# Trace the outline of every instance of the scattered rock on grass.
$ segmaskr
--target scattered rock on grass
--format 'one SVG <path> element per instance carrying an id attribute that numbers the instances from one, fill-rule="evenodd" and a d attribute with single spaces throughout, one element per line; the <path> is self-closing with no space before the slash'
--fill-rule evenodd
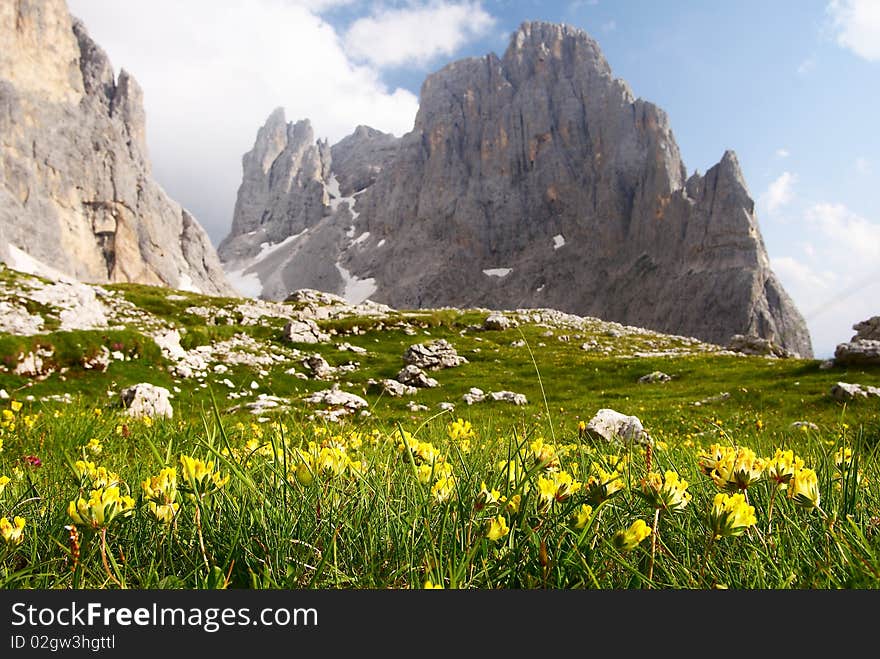
<path id="1" fill-rule="evenodd" d="M 283 335 L 286 340 L 293 343 L 302 343 L 313 344 L 326 342 L 330 340 L 330 335 L 322 331 L 314 321 L 310 319 L 303 319 L 299 320 L 291 320 L 284 326 Z"/>
<path id="2" fill-rule="evenodd" d="M 654 371 L 641 377 L 638 379 L 638 383 L 655 383 L 659 382 L 661 383 L 670 381 L 672 379 L 669 375 L 664 373 L 661 371 Z"/>
<path id="3" fill-rule="evenodd" d="M 173 417 L 173 410 L 170 400 L 170 393 L 168 389 L 148 383 L 139 383 L 123 390 L 120 395 L 123 406 L 127 409 L 127 415 L 133 417 L 165 417 L 169 419 Z"/>
<path id="4" fill-rule="evenodd" d="M 341 390 L 338 384 L 334 384 L 331 389 L 315 392 L 305 397 L 304 401 L 311 404 L 321 404 L 329 406 L 336 412 L 335 416 L 349 414 L 353 414 L 368 407 L 368 402 L 361 397 Z"/>
<path id="5" fill-rule="evenodd" d="M 730 398 L 731 394 L 728 392 L 721 392 L 719 394 L 705 398 L 700 401 L 693 402 L 691 405 L 699 407 L 700 406 L 721 402 Z"/>
<path id="6" fill-rule="evenodd" d="M 819 430 L 818 425 L 812 422 L 806 421 L 796 421 L 790 424 L 790 429 L 799 430 Z"/>
<path id="7" fill-rule="evenodd" d="M 831 389 L 830 394 L 833 399 L 844 402 L 851 401 L 861 398 L 880 397 L 880 388 L 867 385 L 852 384 L 841 382 L 837 382 Z"/>
<path id="8" fill-rule="evenodd" d="M 407 386 L 419 388 L 433 388 L 439 386 L 439 381 L 426 375 L 422 369 L 417 366 L 411 364 L 404 367 L 396 376 L 397 381 Z"/>
<path id="9" fill-rule="evenodd" d="M 586 430 L 589 434 L 600 437 L 610 442 L 628 445 L 635 443 L 653 445 L 653 440 L 644 429 L 641 422 L 637 417 L 625 415 L 609 408 L 604 408 L 599 410 L 586 426 Z"/>
<path id="10" fill-rule="evenodd" d="M 380 381 L 371 378 L 368 382 L 368 385 L 380 388 L 384 394 L 394 397 L 401 397 L 407 395 L 412 395 L 416 394 L 418 390 L 416 387 L 405 384 L 396 380 L 388 379 L 384 379 Z"/>
<path id="11" fill-rule="evenodd" d="M 406 364 L 416 366 L 422 369 L 433 370 L 455 367 L 469 362 L 466 358 L 457 354 L 456 350 L 446 339 L 438 339 L 425 344 L 414 344 L 407 349 L 404 354 L 404 360 Z"/>
<path id="12" fill-rule="evenodd" d="M 483 321 L 482 329 L 488 331 L 502 331 L 512 327 L 512 322 L 507 317 L 500 313 L 493 312 Z"/>

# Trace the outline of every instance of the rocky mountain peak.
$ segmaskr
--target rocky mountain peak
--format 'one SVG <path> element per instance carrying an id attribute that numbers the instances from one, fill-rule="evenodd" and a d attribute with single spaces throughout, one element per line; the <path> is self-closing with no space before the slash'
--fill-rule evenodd
<path id="1" fill-rule="evenodd" d="M 474 306 L 497 308 L 549 306 L 571 312 L 698 338 L 725 345 L 733 334 L 761 335 L 807 357 L 812 350 L 804 321 L 771 271 L 750 196 L 735 154 L 730 150 L 705 174 L 688 177 L 667 114 L 653 103 L 634 96 L 625 81 L 615 79 L 595 39 L 571 26 L 533 22 L 520 25 L 502 59 L 493 54 L 451 63 L 425 79 L 413 131 L 398 140 L 357 131 L 332 147 L 323 212 L 304 232 L 274 233 L 272 255 L 236 265 L 272 281 L 260 289 L 264 296 L 283 298 L 288 291 L 308 286 L 356 298 L 364 295 L 399 308 Z M 313 192 L 291 186 L 285 193 L 282 179 L 274 179 L 252 210 L 253 216 L 284 218 L 280 210 L 303 203 Z M 315 253 L 335 267 L 318 275 L 302 265 L 315 264 Z M 239 201 L 257 187 L 246 171 Z M 241 226 L 234 221 L 229 241 L 241 240 Z M 250 254 L 261 252 L 250 238 Z M 297 173 L 308 178 L 309 168 Z"/>
<path id="2" fill-rule="evenodd" d="M 176 287 L 211 294 L 232 293 L 208 236 L 194 218 L 171 199 L 151 177 L 146 145 L 146 121 L 141 87 L 124 68 L 117 78 L 105 52 L 91 39 L 84 24 L 71 17 L 63 0 L 21 0 L 0 3 L 0 151 L 7 155 L 0 161 L 0 254 L 11 267 L 49 269 L 90 283 L 135 282 Z"/>
<path id="3" fill-rule="evenodd" d="M 567 25 L 535 21 L 523 23 L 512 35 L 507 49 L 503 57 L 504 66 L 516 80 L 537 75 L 563 75 L 572 76 L 579 70 L 580 74 L 586 72 L 598 78 L 611 79 L 611 69 L 598 44 L 583 30 Z"/>

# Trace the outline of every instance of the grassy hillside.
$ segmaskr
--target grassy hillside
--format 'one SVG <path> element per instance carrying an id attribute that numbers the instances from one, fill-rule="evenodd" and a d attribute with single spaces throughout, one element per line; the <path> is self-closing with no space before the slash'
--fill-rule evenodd
<path id="1" fill-rule="evenodd" d="M 874 587 L 879 584 L 877 443 L 880 438 L 880 398 L 840 403 L 828 394 L 836 381 L 880 386 L 880 369 L 824 368 L 820 361 L 741 356 L 696 341 L 543 310 L 504 313 L 517 326 L 502 330 L 482 330 L 488 310 L 401 310 L 343 306 L 331 299 L 272 304 L 133 285 L 105 286 L 95 298 L 105 314 L 103 326 L 65 329 L 86 313 L 47 301 L 46 282 L 6 270 L 0 278 L 0 301 L 25 312 L 36 334 L 0 333 L 0 386 L 9 397 L 1 400 L 0 513 L 7 525 L 0 546 L 0 582 L 6 587 L 415 587 L 532 588 Z M 468 363 L 428 373 L 440 386 L 395 398 L 369 382 L 397 376 L 409 345 L 446 339 Z M 604 443 L 583 427 L 602 407 L 638 417 L 655 443 L 652 448 Z M 172 392 L 173 418 L 130 418 L 118 398 L 124 388 L 144 381 Z M 306 395 L 335 386 L 364 398 L 366 408 L 333 423 L 320 415 L 333 406 L 307 403 Z M 669 470 L 687 482 L 685 506 L 658 506 L 651 489 Z M 328 339 L 315 345 L 284 340 L 287 320 L 312 319 Z M 774 481 L 769 464 L 777 449 L 790 450 L 804 462 L 790 471 L 802 480 Z M 461 398 L 473 387 L 524 394 L 529 403 L 483 402 L 469 405 Z M 302 360 L 316 352 L 333 367 L 358 364 L 317 380 Z M 729 448 L 739 469 L 749 464 L 757 483 L 737 482 L 723 452 Z M 743 495 L 756 520 L 750 524 L 735 500 L 726 514 L 718 495 Z M 153 339 L 175 329 L 180 337 L 177 353 Z M 672 377 L 668 382 L 643 384 L 639 378 L 658 369 Z M 718 527 L 720 516 L 744 522 L 742 528 Z M 188 457 L 213 462 L 203 472 Z M 650 532 L 639 539 L 637 520 L 643 520 Z M 149 484 L 165 468 L 165 481 Z"/>

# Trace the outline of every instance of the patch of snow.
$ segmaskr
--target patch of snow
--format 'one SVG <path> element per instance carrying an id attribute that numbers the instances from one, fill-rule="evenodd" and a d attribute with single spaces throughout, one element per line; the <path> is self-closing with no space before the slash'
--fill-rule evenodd
<path id="1" fill-rule="evenodd" d="M 376 246 L 377 248 L 381 248 L 385 243 L 386 241 L 387 240 L 383 239 L 379 241 L 379 242 Z"/>
<path id="2" fill-rule="evenodd" d="M 554 245 L 554 251 L 564 246 L 566 243 L 564 236 L 562 234 L 558 234 L 553 237 Z"/>
<path id="3" fill-rule="evenodd" d="M 251 264 L 259 262 L 263 260 L 286 245 L 288 245 L 294 242 L 308 231 L 308 229 L 304 229 L 304 230 L 296 234 L 289 236 L 280 242 L 276 243 L 263 242 L 260 246 L 262 250 L 252 259 Z"/>
<path id="4" fill-rule="evenodd" d="M 258 298 L 262 292 L 263 286 L 258 274 L 252 270 L 257 264 L 284 247 L 290 245 L 306 233 L 308 229 L 292 235 L 277 243 L 264 242 L 260 244 L 261 249 L 259 253 L 247 261 L 236 270 L 224 270 L 227 278 L 232 286 L 244 297 Z"/>
<path id="5" fill-rule="evenodd" d="M 340 198 L 341 194 L 339 188 L 339 183 L 335 174 L 331 172 L 329 179 L 325 184 L 325 188 L 332 200 Z"/>
<path id="6" fill-rule="evenodd" d="M 374 278 L 360 279 L 352 275 L 337 262 L 336 267 L 340 274 L 343 280 L 344 289 L 342 295 L 350 304 L 360 304 L 369 298 L 377 289 L 376 283 Z"/>
<path id="7" fill-rule="evenodd" d="M 357 245 L 363 242 L 368 239 L 370 235 L 369 231 L 363 233 L 354 240 L 351 244 L 352 246 Z"/>
<path id="8" fill-rule="evenodd" d="M 362 190 L 349 197 L 342 197 L 339 188 L 339 183 L 336 177 L 335 173 L 331 173 L 329 181 L 324 186 L 330 198 L 330 210 L 335 213 L 342 203 L 347 203 L 353 219 L 355 221 L 360 214 L 354 210 L 356 200 L 355 198 Z"/>
<path id="9" fill-rule="evenodd" d="M 346 236 L 349 238 L 353 238 L 356 230 L 354 226 L 352 224 L 346 231 Z"/>
<path id="10" fill-rule="evenodd" d="M 505 277 L 511 273 L 513 268 L 495 268 L 493 269 L 485 269 L 482 271 L 485 275 L 490 276 L 501 278 Z"/>
<path id="11" fill-rule="evenodd" d="M 541 292 L 545 288 L 545 284 L 543 284 L 535 290 L 537 291 L 535 292 Z"/>
<path id="12" fill-rule="evenodd" d="M 180 277 L 179 282 L 177 287 L 179 291 L 180 290 L 201 294 L 203 292 L 196 286 L 195 286 L 190 276 L 186 273 L 180 273 Z"/>
<path id="13" fill-rule="evenodd" d="M 254 272 L 245 273 L 245 270 L 251 266 L 247 266 L 241 270 L 231 271 L 226 271 L 226 275 L 229 282 L 235 290 L 245 297 L 258 298 L 262 292 L 263 287 L 259 276 Z"/>
<path id="14" fill-rule="evenodd" d="M 10 243 L 8 244 L 9 262 L 6 264 L 12 269 L 29 274 L 55 280 L 70 282 L 74 281 L 74 279 L 47 265 L 31 256 Z"/>

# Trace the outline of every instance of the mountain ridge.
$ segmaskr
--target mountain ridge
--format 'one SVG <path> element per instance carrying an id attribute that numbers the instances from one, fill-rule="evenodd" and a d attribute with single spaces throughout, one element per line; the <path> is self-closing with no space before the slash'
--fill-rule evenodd
<path id="1" fill-rule="evenodd" d="M 813 354 L 806 324 L 770 267 L 750 194 L 733 150 L 705 173 L 688 176 L 664 110 L 636 96 L 625 82 L 614 77 L 597 43 L 580 29 L 535 21 L 516 30 L 502 58 L 494 54 L 453 62 L 425 78 L 413 131 L 388 142 L 372 183 L 345 198 L 331 188 L 331 178 L 340 176 L 330 146 L 305 145 L 319 164 L 308 171 L 329 173 L 309 189 L 286 191 L 280 204 L 271 194 L 263 196 L 259 216 L 250 236 L 232 230 L 219 251 L 227 271 L 271 283 L 260 290 L 263 296 L 280 300 L 294 288 L 311 287 L 342 294 L 354 290 L 397 308 L 455 306 L 546 306 L 724 344 L 734 334 L 751 334 L 770 339 L 807 357 Z M 272 253 L 271 267 L 254 258 L 268 245 L 279 246 Z M 246 173 L 238 196 L 255 192 Z M 278 231 L 285 221 L 295 228 Z"/>
<path id="2" fill-rule="evenodd" d="M 192 289 L 211 294 L 228 294 L 232 292 L 207 233 L 187 210 L 170 198 L 152 176 L 146 141 L 146 122 L 142 90 L 132 75 L 123 68 L 117 77 L 106 53 L 89 35 L 84 23 L 71 16 L 64 0 L 23 0 L 0 5 L 0 214 L 0 258 L 10 260 L 10 246 L 25 253 L 30 260 L 80 280 L 96 283 L 133 282 Z"/>

